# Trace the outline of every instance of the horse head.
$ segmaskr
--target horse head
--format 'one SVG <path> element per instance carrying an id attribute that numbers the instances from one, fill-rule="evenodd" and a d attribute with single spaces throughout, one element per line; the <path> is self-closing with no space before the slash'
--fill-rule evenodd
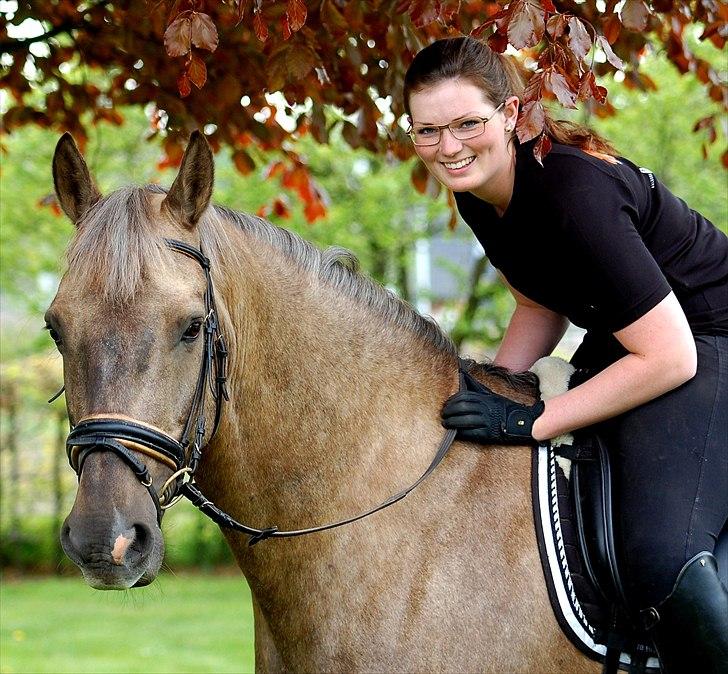
<path id="1" fill-rule="evenodd" d="M 213 182 L 212 152 L 202 134 L 194 133 L 190 141 L 179 172 L 168 193 L 127 187 L 102 198 L 95 186 L 85 161 L 68 133 L 59 140 L 53 160 L 54 185 L 60 205 L 76 226 L 76 234 L 68 250 L 68 267 L 45 317 L 47 326 L 63 358 L 67 408 L 72 430 L 69 439 L 69 458 L 80 479 L 74 505 L 62 528 L 61 539 L 66 554 L 80 567 L 87 582 L 98 589 L 120 589 L 149 584 L 158 574 L 164 552 L 160 506 L 176 488 L 179 470 L 187 464 L 196 444 L 207 442 L 213 431 L 209 410 L 216 407 L 207 383 L 209 372 L 207 344 L 211 315 L 211 282 L 204 256 L 199 254 L 198 221 L 209 204 Z M 207 402 L 207 427 L 195 438 Z"/>

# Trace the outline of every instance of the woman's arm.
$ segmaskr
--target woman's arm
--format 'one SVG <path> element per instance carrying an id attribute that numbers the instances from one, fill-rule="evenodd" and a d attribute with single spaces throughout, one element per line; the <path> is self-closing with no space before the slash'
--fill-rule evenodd
<path id="1" fill-rule="evenodd" d="M 635 322 L 614 334 L 629 353 L 583 384 L 546 402 L 544 413 L 536 419 L 531 432 L 536 440 L 552 438 L 564 433 L 605 420 L 649 401 L 691 379 L 696 372 L 697 360 L 694 340 L 684 313 L 674 293 L 670 293 L 667 297 Z"/>
<path id="2" fill-rule="evenodd" d="M 526 371 L 540 358 L 550 354 L 563 335 L 568 325 L 568 319 L 534 302 L 516 290 L 502 277 L 516 301 L 516 307 L 493 362 L 514 371 Z"/>

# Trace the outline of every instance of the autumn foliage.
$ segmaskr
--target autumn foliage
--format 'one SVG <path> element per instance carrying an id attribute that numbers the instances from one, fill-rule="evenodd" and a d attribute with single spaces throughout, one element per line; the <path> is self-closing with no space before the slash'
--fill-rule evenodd
<path id="1" fill-rule="evenodd" d="M 308 182 L 305 166 L 285 142 L 292 134 L 309 134 L 324 144 L 335 126 L 350 145 L 403 158 L 413 153 L 400 120 L 404 113 L 401 98 L 403 75 L 415 52 L 435 38 L 468 33 L 485 39 L 498 52 L 514 46 L 532 71 L 517 129 L 521 141 L 543 133 L 543 100 L 555 99 L 568 108 L 581 102 L 602 116 L 612 113 L 605 88 L 597 84 L 596 75 L 623 68 L 627 84 L 647 90 L 655 85 L 638 68 L 649 41 L 661 46 L 681 73 L 692 72 L 704 83 L 709 97 L 727 106 L 727 88 L 711 65 L 690 52 L 685 33 L 696 23 L 703 29 L 700 37 L 723 49 L 728 33 L 728 6 L 719 0 L 627 0 L 621 5 L 614 0 L 512 0 L 506 3 L 475 0 L 186 0 L 133 1 L 22 0 L 10 23 L 18 25 L 30 17 L 42 22 L 44 34 L 29 38 L 9 38 L 7 25 L 0 26 L 5 76 L 2 84 L 13 100 L 3 119 L 7 131 L 29 123 L 70 131 L 83 143 L 90 124 L 103 120 L 120 124 L 123 105 L 151 106 L 151 135 L 162 135 L 167 164 L 175 164 L 191 128 L 206 128 L 212 146 L 230 145 L 237 168 L 244 174 L 256 168 L 255 149 L 281 151 L 285 162 L 275 169 L 308 203 L 308 217 L 315 218 L 321 209 L 315 187 Z M 696 126 L 715 136 L 715 117 L 702 118 Z M 276 117 L 285 111 L 294 130 L 283 128 Z M 270 92 L 282 92 L 284 99 L 269 100 Z M 390 113 L 380 102 L 388 95 Z M 539 151 L 549 149 L 542 135 Z"/>

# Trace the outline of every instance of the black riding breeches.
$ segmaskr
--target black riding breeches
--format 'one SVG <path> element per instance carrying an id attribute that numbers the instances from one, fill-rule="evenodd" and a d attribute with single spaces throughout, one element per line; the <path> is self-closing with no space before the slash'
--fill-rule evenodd
<path id="1" fill-rule="evenodd" d="M 621 551 L 622 567 L 631 601 L 639 608 L 655 605 L 669 594 L 683 565 L 700 551 L 713 552 L 717 538 L 728 522 L 728 336 L 696 336 L 698 367 L 694 378 L 677 388 L 647 403 L 602 424 L 611 450 L 617 543 Z M 571 361 L 582 367 L 589 363 L 583 350 Z"/>

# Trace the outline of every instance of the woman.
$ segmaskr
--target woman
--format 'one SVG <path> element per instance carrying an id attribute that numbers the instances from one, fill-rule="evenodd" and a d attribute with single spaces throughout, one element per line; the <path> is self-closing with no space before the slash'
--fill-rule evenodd
<path id="1" fill-rule="evenodd" d="M 443 408 L 443 422 L 463 439 L 488 443 L 539 441 L 606 420 L 614 439 L 621 545 L 632 600 L 651 628 L 665 671 L 728 671 L 728 593 L 717 575 L 713 552 L 717 537 L 728 519 L 728 238 L 667 190 L 652 173 L 618 157 L 608 143 L 587 129 L 546 119 L 553 147 L 540 166 L 533 156 L 533 142 L 521 145 L 514 134 L 523 84 L 513 63 L 473 38 L 461 37 L 437 41 L 417 54 L 405 77 L 404 97 L 415 150 L 432 175 L 455 193 L 457 206 L 516 299 L 516 307 L 494 362 L 520 372 L 553 350 L 570 321 L 588 330 L 572 361 L 577 367 L 595 369 L 595 376 L 562 395 L 529 407 L 477 389 L 455 395 Z"/>

